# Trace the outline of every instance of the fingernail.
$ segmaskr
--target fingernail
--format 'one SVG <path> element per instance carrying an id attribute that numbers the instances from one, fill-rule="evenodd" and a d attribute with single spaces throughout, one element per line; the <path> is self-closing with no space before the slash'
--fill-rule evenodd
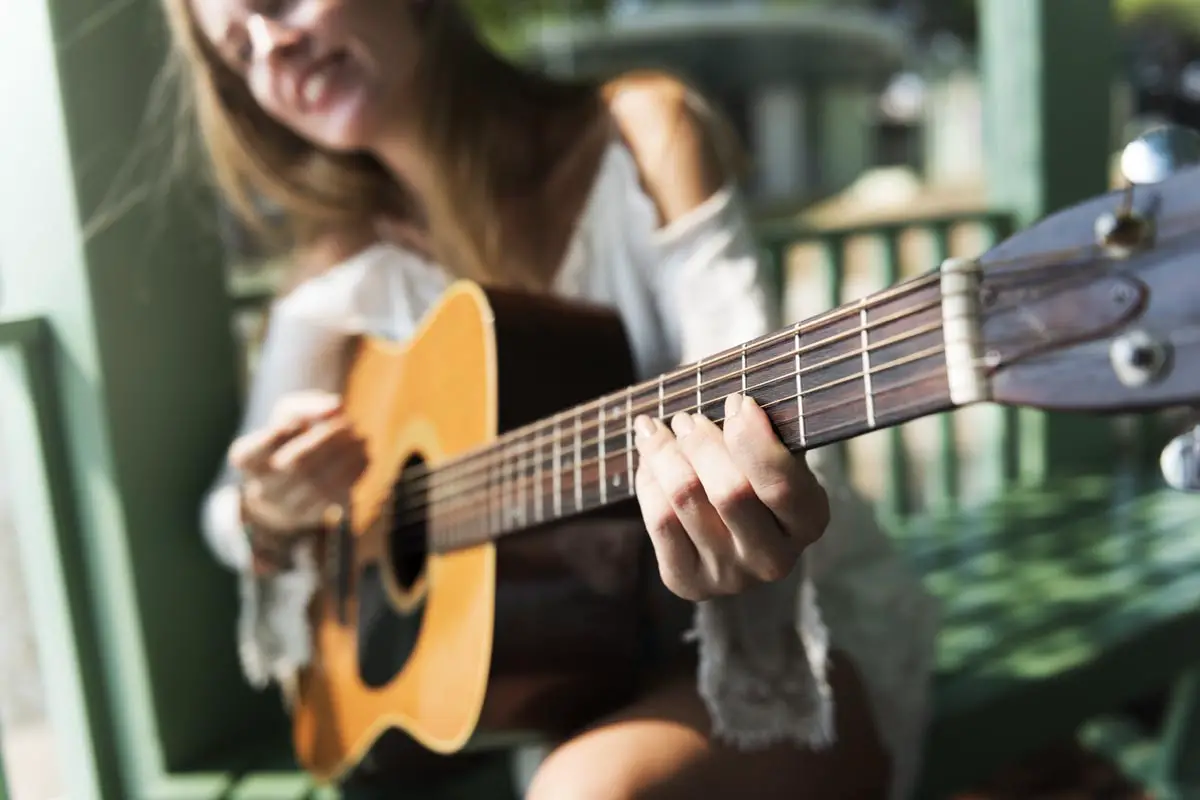
<path id="1" fill-rule="evenodd" d="M 673 416 L 671 423 L 671 428 L 677 437 L 685 436 L 694 429 L 695 423 L 691 415 L 681 412 Z"/>
<path id="2" fill-rule="evenodd" d="M 655 426 L 653 421 L 647 416 L 642 415 L 636 418 L 634 422 L 635 431 L 639 438 L 649 438 L 653 436 L 655 432 Z"/>
<path id="3" fill-rule="evenodd" d="M 725 416 L 727 419 L 736 415 L 741 407 L 745 397 L 739 393 L 730 393 L 725 400 Z"/>

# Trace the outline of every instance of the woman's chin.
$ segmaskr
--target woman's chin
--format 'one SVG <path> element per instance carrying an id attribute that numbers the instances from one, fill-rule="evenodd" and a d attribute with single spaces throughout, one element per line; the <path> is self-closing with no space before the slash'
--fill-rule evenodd
<path id="1" fill-rule="evenodd" d="M 320 148 L 333 153 L 348 154 L 359 152 L 367 149 L 366 137 L 355 135 L 345 132 L 339 132 L 310 137 L 311 141 Z"/>
<path id="2" fill-rule="evenodd" d="M 316 120 L 316 124 L 310 126 L 308 138 L 322 148 L 336 152 L 356 152 L 366 149 L 374 138 L 372 131 L 375 126 L 371 124 L 370 117 L 363 105 L 358 103 L 346 103 L 331 109 Z"/>

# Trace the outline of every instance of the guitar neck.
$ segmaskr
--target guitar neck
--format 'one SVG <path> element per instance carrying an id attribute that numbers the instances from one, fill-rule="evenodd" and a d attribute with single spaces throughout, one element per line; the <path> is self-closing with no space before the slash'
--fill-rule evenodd
<path id="1" fill-rule="evenodd" d="M 953 407 L 947 378 L 942 293 L 936 273 L 915 279 L 660 376 L 504 434 L 489 446 L 434 469 L 418 496 L 403 501 L 426 509 L 432 549 L 449 550 L 470 546 L 632 498 L 638 458 L 634 443 L 633 421 L 642 414 L 667 421 L 678 412 L 699 413 L 721 425 L 726 397 L 733 392 L 750 396 L 764 409 L 784 444 L 794 452 L 825 446 Z"/>

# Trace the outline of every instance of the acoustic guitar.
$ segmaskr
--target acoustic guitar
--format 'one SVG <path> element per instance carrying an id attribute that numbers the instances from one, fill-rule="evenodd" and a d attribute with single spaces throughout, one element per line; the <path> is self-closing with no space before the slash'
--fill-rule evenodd
<path id="1" fill-rule="evenodd" d="M 294 746 L 301 765 L 321 780 L 336 780 L 355 767 L 385 730 L 396 727 L 431 752 L 445 754 L 527 735 L 553 735 L 581 723 L 629 694 L 636 648 L 640 538 L 634 490 L 633 418 L 645 412 L 664 419 L 679 411 L 701 412 L 720 424 L 725 396 L 738 391 L 755 397 L 790 450 L 803 451 L 974 403 L 987 402 L 1050 410 L 1129 412 L 1193 403 L 1200 397 L 1200 170 L 1178 167 L 1200 154 L 1192 133 L 1163 127 L 1132 143 L 1122 157 L 1130 186 L 1054 214 L 971 260 L 948 260 L 934 271 L 658 377 L 636 384 L 629 349 L 619 318 L 606 309 L 456 283 L 406 344 L 361 339 L 345 393 L 346 412 L 368 442 L 369 465 L 341 518 L 319 542 L 323 578 L 311 608 L 315 656 L 300 677 L 294 708 Z M 360 665 L 357 586 L 369 570 L 381 575 L 395 632 L 399 668 L 379 674 Z"/>

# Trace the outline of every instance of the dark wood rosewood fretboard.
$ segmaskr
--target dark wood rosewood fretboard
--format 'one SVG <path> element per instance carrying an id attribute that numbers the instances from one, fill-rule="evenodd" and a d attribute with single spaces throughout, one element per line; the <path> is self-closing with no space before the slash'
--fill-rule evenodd
<path id="1" fill-rule="evenodd" d="M 653 379 L 504 434 L 489 446 L 408 478 L 396 505 L 394 526 L 426 528 L 430 548 L 440 551 L 465 547 L 632 498 L 637 457 L 632 422 L 641 414 L 668 420 L 678 412 L 698 412 L 721 424 L 726 396 L 737 391 L 753 397 L 766 412 L 786 446 L 794 451 L 816 448 L 953 407 L 947 381 L 940 283 L 936 272 L 912 280 Z"/>

